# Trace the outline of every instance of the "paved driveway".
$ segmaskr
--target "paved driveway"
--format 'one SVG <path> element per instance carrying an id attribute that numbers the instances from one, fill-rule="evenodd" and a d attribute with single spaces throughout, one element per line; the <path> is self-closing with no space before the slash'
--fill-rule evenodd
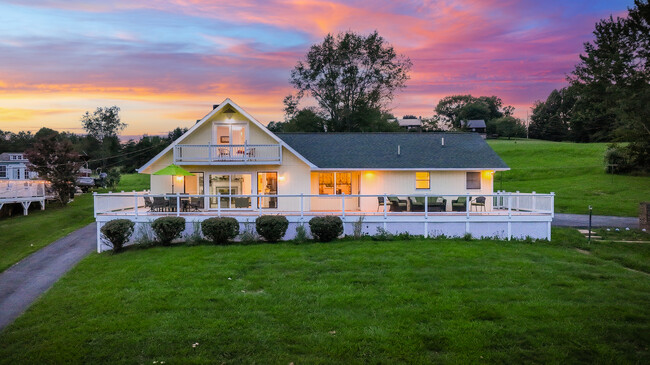
<path id="1" fill-rule="evenodd" d="M 594 215 L 592 218 L 592 227 L 619 227 L 623 228 L 627 227 L 632 228 L 639 228 L 639 219 L 635 217 L 598 216 Z M 588 215 L 569 214 L 556 213 L 551 224 L 554 226 L 575 227 L 588 227 L 589 217 Z"/>
<path id="2" fill-rule="evenodd" d="M 0 331 L 11 323 L 29 307 L 40 295 L 46 291 L 62 276 L 79 262 L 83 258 L 95 250 L 96 241 L 96 223 L 92 223 L 87 226 L 78 230 L 32 254 L 0 274 Z"/>

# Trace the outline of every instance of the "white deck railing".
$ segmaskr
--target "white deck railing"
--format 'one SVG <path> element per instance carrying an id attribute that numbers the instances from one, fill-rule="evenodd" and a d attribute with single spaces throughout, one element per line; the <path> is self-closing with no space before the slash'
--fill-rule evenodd
<path id="1" fill-rule="evenodd" d="M 282 155 L 281 145 L 277 144 L 263 145 L 176 145 L 174 148 L 174 159 L 175 163 L 226 163 L 230 162 L 269 163 L 281 163 Z"/>
<path id="2" fill-rule="evenodd" d="M 46 182 L 42 180 L 0 180 L 0 199 L 5 198 L 17 198 L 40 197 L 45 197 L 45 186 Z"/>
<path id="3" fill-rule="evenodd" d="M 549 194 L 497 192 L 493 194 L 474 195 L 464 194 L 389 194 L 324 195 L 304 194 L 248 195 L 225 195 L 156 194 L 135 191 L 103 194 L 94 193 L 94 215 L 101 215 L 174 215 L 179 216 L 212 214 L 216 216 L 278 214 L 308 216 L 319 215 L 375 215 L 379 216 L 414 215 L 427 217 L 437 215 L 465 215 L 469 216 L 502 215 L 554 215 L 554 193 Z M 163 208 L 150 207 L 156 198 L 159 203 L 162 198 L 167 200 L 167 206 Z M 275 198 L 274 208 L 266 208 L 257 202 Z M 243 198 L 244 207 L 236 207 L 235 199 Z M 466 204 L 452 204 L 459 198 L 465 198 Z M 190 200 L 202 202 L 201 206 L 190 206 Z M 478 197 L 485 197 L 485 206 L 479 204 Z M 447 203 L 438 202 L 439 198 L 445 199 Z M 420 199 L 420 205 L 416 201 L 416 197 Z"/>

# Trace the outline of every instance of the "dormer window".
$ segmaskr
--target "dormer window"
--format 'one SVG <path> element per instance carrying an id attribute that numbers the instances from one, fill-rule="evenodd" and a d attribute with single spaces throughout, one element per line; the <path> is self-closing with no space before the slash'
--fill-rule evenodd
<path id="1" fill-rule="evenodd" d="M 24 158 L 22 154 L 12 154 L 14 155 L 10 155 L 10 160 L 23 160 Z"/>

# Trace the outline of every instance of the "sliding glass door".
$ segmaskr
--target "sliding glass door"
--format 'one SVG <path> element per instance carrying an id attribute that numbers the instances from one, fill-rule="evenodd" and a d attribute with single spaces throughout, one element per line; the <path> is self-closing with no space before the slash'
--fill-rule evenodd
<path id="1" fill-rule="evenodd" d="M 277 172 L 259 172 L 257 175 L 257 179 L 258 195 L 277 195 Z M 260 197 L 258 201 L 258 205 L 262 208 L 278 208 L 277 197 L 270 196 L 272 197 Z"/>

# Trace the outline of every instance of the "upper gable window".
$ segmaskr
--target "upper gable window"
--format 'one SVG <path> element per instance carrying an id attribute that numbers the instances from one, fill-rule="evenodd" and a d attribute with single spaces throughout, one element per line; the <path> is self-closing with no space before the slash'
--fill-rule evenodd
<path id="1" fill-rule="evenodd" d="M 242 145 L 246 144 L 247 140 L 247 124 L 243 123 L 214 123 L 213 126 L 213 144 L 222 145 Z"/>

